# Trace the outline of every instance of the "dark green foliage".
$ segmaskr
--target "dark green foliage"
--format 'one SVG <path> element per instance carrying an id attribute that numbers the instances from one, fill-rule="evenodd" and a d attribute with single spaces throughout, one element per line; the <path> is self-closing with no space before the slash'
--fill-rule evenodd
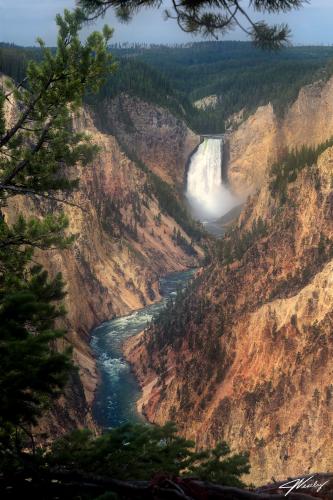
<path id="1" fill-rule="evenodd" d="M 101 213 L 101 219 L 104 230 L 114 237 L 118 238 L 127 235 L 131 238 L 138 240 L 138 227 L 145 227 L 147 218 L 143 208 L 145 206 L 149 206 L 148 199 L 149 190 L 147 185 L 143 185 L 141 193 L 143 197 L 143 202 L 138 192 L 129 192 L 120 197 L 106 200 Z"/>
<path id="2" fill-rule="evenodd" d="M 167 182 L 164 181 L 154 173 L 150 172 L 149 176 L 152 184 L 154 194 L 155 194 L 162 212 L 167 214 L 172 218 L 183 228 L 186 233 L 196 241 L 199 241 L 203 235 L 203 231 L 201 225 L 193 219 L 185 207 L 183 203 L 180 202 Z"/>
<path id="3" fill-rule="evenodd" d="M 47 215 L 41 220 L 33 218 L 25 219 L 21 214 L 12 226 L 6 224 L 4 218 L 0 219 L 0 262 L 7 260 L 7 266 L 10 261 L 11 257 L 15 258 L 15 252 L 11 256 L 7 253 L 17 246 L 26 245 L 26 247 L 20 251 L 20 262 L 22 259 L 27 263 L 31 256 L 31 248 L 47 249 L 55 246 L 58 248 L 64 248 L 74 240 L 74 236 L 65 236 L 64 231 L 68 226 L 68 219 L 62 212 L 55 216 Z"/>
<path id="4" fill-rule="evenodd" d="M 9 423 L 13 426 L 22 426 L 36 423 L 36 417 L 40 415 L 49 397 L 53 397 L 59 394 L 59 390 L 63 388 L 67 378 L 70 362 L 67 350 L 63 353 L 57 352 L 49 346 L 63 336 L 64 332 L 55 328 L 55 320 L 64 315 L 64 309 L 56 303 L 64 297 L 62 278 L 59 274 L 52 281 L 48 280 L 47 273 L 39 266 L 34 266 L 28 273 L 22 269 L 22 275 L 20 280 L 18 275 L 12 276 L 12 280 L 7 279 L 0 289 L 0 316 L 1 332 L 0 355 L 1 360 L 0 389 L 0 425 L 1 429 Z"/>
<path id="5" fill-rule="evenodd" d="M 125 2 L 117 0 L 80 0 L 79 5 L 83 10 L 89 21 L 104 15 L 108 8 L 112 8 L 122 21 L 128 21 L 143 8 L 166 8 L 165 13 L 166 18 L 177 20 L 178 27 L 187 33 L 199 34 L 205 37 L 215 37 L 222 36 L 236 26 L 249 36 L 255 45 L 267 50 L 276 50 L 289 44 L 290 31 L 287 25 L 269 25 L 263 21 L 257 22 L 251 19 L 255 12 L 263 12 L 270 13 L 287 12 L 300 6 L 307 0 L 261 0 L 249 1 L 247 7 L 237 0 L 188 0 L 180 2 L 163 2 L 163 0 L 129 0 Z"/>
<path id="6" fill-rule="evenodd" d="M 175 427 L 171 422 L 162 427 L 138 424 L 128 424 L 110 431 L 98 438 L 94 438 L 88 431 L 77 431 L 55 443 L 50 456 L 50 463 L 77 468 L 83 471 L 106 475 L 120 479 L 134 479 L 139 480 L 150 479 L 160 472 L 173 475 L 179 475 L 182 469 L 187 468 L 191 460 L 193 443 L 181 437 L 177 436 Z"/>
<path id="7" fill-rule="evenodd" d="M 106 99 L 113 98 L 121 93 L 125 93 L 167 108 L 175 115 L 187 121 L 191 121 L 191 116 L 198 113 L 193 107 L 191 103 L 183 93 L 175 89 L 170 79 L 164 76 L 156 69 L 142 61 L 132 60 L 134 59 L 120 57 L 118 63 L 117 71 L 111 75 L 97 96 L 87 98 L 90 104 L 102 102 Z M 128 127 L 128 132 L 131 132 L 132 125 L 125 113 L 122 113 L 122 120 Z"/>
<path id="8" fill-rule="evenodd" d="M 0 72 L 5 75 L 9 76 L 18 82 L 22 81 L 26 75 L 26 71 L 28 62 L 28 49 L 25 49 L 8 44 L 0 44 Z"/>
<path id="9" fill-rule="evenodd" d="M 180 246 L 188 255 L 193 255 L 193 256 L 197 255 L 197 253 L 192 243 L 189 243 L 182 235 L 179 229 L 176 231 L 175 227 L 174 230 L 172 238 L 176 245 Z"/>
<path id="10" fill-rule="evenodd" d="M 35 219 L 25 220 L 21 215 L 13 226 L 8 226 L 2 217 L 0 221 L 0 322 L 1 326 L 0 355 L 2 369 L 0 377 L 0 430 L 13 429 L 17 426 L 24 428 L 36 423 L 36 419 L 45 407 L 50 397 L 55 397 L 64 386 L 70 366 L 69 351 L 57 352 L 55 348 L 57 339 L 62 338 L 65 332 L 55 327 L 55 321 L 64 316 L 64 309 L 58 302 L 64 297 L 63 284 L 60 274 L 50 281 L 41 266 L 32 264 L 34 247 L 44 249 L 52 246 L 65 247 L 73 240 L 63 235 L 69 221 L 61 214 L 58 218 L 49 216 L 40 221 Z"/>
<path id="11" fill-rule="evenodd" d="M 326 78 L 332 74 L 332 63 L 328 63 L 333 57 L 333 47 L 292 47 L 273 54 L 268 54 L 245 42 L 202 42 L 189 45 L 176 47 L 136 45 L 127 47 L 111 46 L 112 52 L 118 59 L 118 70 L 111 75 L 98 96 L 86 96 L 89 103 L 95 105 L 122 92 L 132 95 L 164 107 L 180 118 L 186 121 L 191 128 L 199 133 L 222 133 L 225 128 L 225 122 L 230 115 L 245 108 L 244 119 L 259 106 L 271 102 L 278 115 L 282 115 L 287 106 L 295 100 L 301 87 L 321 78 Z M 40 59 L 40 51 L 15 47 L 0 48 L 0 70 L 16 79 L 18 70 L 21 78 L 25 75 L 21 61 L 22 57 Z M 209 95 L 223 96 L 214 108 L 199 110 L 193 106 L 193 102 Z M 1 67 L 1 50 L 8 54 Z M 7 64 L 6 60 L 12 60 L 12 65 Z M 129 121 L 129 131 L 133 125 Z"/>
<path id="12" fill-rule="evenodd" d="M 110 199 L 105 204 L 103 213 L 101 217 L 101 223 L 104 230 L 109 234 L 114 237 L 119 237 L 121 234 L 121 229 L 123 225 L 122 215 L 120 209 L 120 203 Z"/>
<path id="13" fill-rule="evenodd" d="M 5 126 L 4 109 L 5 97 L 3 93 L 0 92 L 0 133 L 1 135 L 4 134 L 5 130 Z"/>
<path id="14" fill-rule="evenodd" d="M 216 242 L 216 254 L 218 259 L 226 265 L 230 264 L 236 260 L 240 260 L 250 247 L 267 234 L 267 224 L 260 217 L 254 221 L 251 230 L 245 231 L 237 227 L 230 230 L 223 239 Z"/>
<path id="15" fill-rule="evenodd" d="M 48 217 L 39 221 L 35 219 L 26 220 L 21 216 L 13 226 L 8 226 L 2 217 L 0 223 L 0 355 L 2 369 L 0 376 L 0 470 L 21 468 L 21 448 L 35 446 L 30 429 L 49 405 L 50 401 L 59 395 L 65 384 L 69 373 L 72 368 L 69 349 L 58 343 L 64 336 L 65 331 L 56 327 L 56 322 L 64 317 L 65 311 L 61 303 L 64 296 L 64 285 L 60 273 L 50 280 L 46 271 L 40 266 L 33 263 L 33 251 L 36 246 L 42 249 L 52 246 L 66 247 L 73 239 L 64 236 L 64 232 L 69 222 L 62 214 L 59 217 Z"/>
<path id="16" fill-rule="evenodd" d="M 161 226 L 161 221 L 162 221 L 161 217 L 161 213 L 159 212 L 155 217 L 154 215 L 154 219 L 156 226 L 159 226 L 157 227 Z"/>
<path id="17" fill-rule="evenodd" d="M 203 479 L 229 486 L 234 486 L 243 487 L 244 485 L 240 478 L 242 475 L 250 472 L 250 467 L 248 459 L 248 454 L 244 453 L 232 455 L 229 447 L 226 443 L 219 443 L 216 447 L 207 453 L 207 458 L 201 461 L 200 465 L 192 469 L 190 468 L 189 474 L 193 474 L 201 479 Z"/>
<path id="18" fill-rule="evenodd" d="M 110 57 L 106 51 L 106 44 L 111 34 L 105 29 L 105 36 L 98 33 L 91 34 L 85 45 L 80 45 L 78 33 L 82 23 L 81 17 L 65 11 L 64 18 L 56 17 L 59 30 L 58 47 L 54 53 L 39 40 L 42 58 L 40 62 L 30 60 L 27 66 L 27 77 L 24 87 L 17 85 L 11 81 L 6 82 L 8 90 L 4 91 L 8 99 L 15 98 L 18 106 L 22 110 L 15 124 L 0 137 L 0 147 L 3 154 L 0 167 L 0 177 L 1 197 L 15 193 L 36 193 L 60 189 L 69 189 L 77 184 L 76 180 L 70 180 L 61 167 L 66 164 L 67 169 L 80 162 L 84 164 L 91 161 L 96 149 L 83 134 L 73 133 L 71 125 L 72 119 L 71 112 L 77 111 L 86 92 L 97 89 L 110 68 Z"/>
<path id="19" fill-rule="evenodd" d="M 216 448 L 210 451 L 194 452 L 194 442 L 185 439 L 178 435 L 175 425 L 170 422 L 161 427 L 139 424 L 128 424 L 107 432 L 100 437 L 94 438 L 89 431 L 77 431 L 55 442 L 50 453 L 46 458 L 50 467 L 60 466 L 89 473 L 93 473 L 125 480 L 148 480 L 159 474 L 165 474 L 173 476 L 187 475 L 230 486 L 245 486 L 240 477 L 244 474 L 248 473 L 250 469 L 247 454 L 232 455 L 228 446 L 224 443 L 218 444 Z"/>
<path id="20" fill-rule="evenodd" d="M 148 352 L 156 351 L 161 352 L 165 346 L 172 345 L 175 347 L 180 346 L 185 333 L 186 328 L 191 324 L 196 326 L 200 325 L 209 307 L 209 301 L 197 295 L 197 288 L 201 278 L 197 278 L 188 284 L 186 288 L 178 291 L 176 297 L 168 300 L 166 307 L 162 309 L 146 330 L 147 346 Z"/>
<path id="21" fill-rule="evenodd" d="M 160 489 L 158 485 L 161 478 L 173 484 L 189 484 L 190 478 L 231 486 L 244 487 L 242 476 L 250 471 L 247 454 L 232 454 L 225 443 L 218 444 L 213 450 L 195 451 L 193 442 L 178 436 L 176 426 L 170 422 L 161 427 L 139 424 L 127 424 L 111 430 L 96 438 L 87 430 L 78 430 L 55 441 L 50 448 L 36 448 L 33 455 L 23 451 L 18 456 L 14 450 L 10 459 L 5 463 L 1 454 L 0 459 L 2 473 L 0 479 L 0 492 L 10 492 L 12 498 L 30 497 L 37 498 L 74 498 L 79 497 L 84 499 L 107 498 L 132 498 L 132 492 L 135 498 L 168 498 L 168 491 L 164 488 Z M 21 439 L 17 435 L 17 443 Z M 112 496 L 117 492 L 120 496 Z M 148 487 L 154 483 L 154 488 Z"/>
<path id="22" fill-rule="evenodd" d="M 271 103 L 279 116 L 283 114 L 286 107 L 295 100 L 301 87 L 307 84 L 332 74 L 332 65 L 326 65 L 333 56 L 333 47 L 291 47 L 278 53 L 268 54 L 245 42 L 202 42 L 177 47 L 153 46 L 112 47 L 112 51 L 121 61 L 118 78 L 125 82 L 124 91 L 160 104 L 185 119 L 192 129 L 200 133 L 220 133 L 224 131 L 225 123 L 229 116 L 245 108 L 244 119 L 259 106 Z M 208 95 L 222 96 L 215 107 L 204 110 L 196 110 L 191 103 Z M 139 68 L 140 62 L 156 69 L 163 78 L 163 84 L 159 85 L 158 80 L 146 70 L 145 75 L 147 82 L 141 83 L 135 72 L 143 73 Z M 127 67 L 132 69 L 131 77 L 137 84 L 138 89 L 125 83 L 130 78 L 122 78 L 119 74 Z M 142 85 L 150 88 L 151 96 L 143 96 Z"/>
<path id="23" fill-rule="evenodd" d="M 285 154 L 283 158 L 272 166 L 270 174 L 271 176 L 270 189 L 272 196 L 279 197 L 279 199 L 282 204 L 286 202 L 288 184 L 295 181 L 299 172 L 306 167 L 315 165 L 319 156 L 328 148 L 333 146 L 333 138 L 315 147 L 309 147 L 304 145 L 299 149 L 293 150 Z"/>
<path id="24" fill-rule="evenodd" d="M 58 327 L 58 321 L 63 319 L 65 312 L 61 302 L 64 296 L 64 285 L 60 273 L 50 280 L 46 271 L 35 262 L 34 249 L 66 248 L 74 239 L 67 235 L 68 221 L 62 212 L 55 210 L 59 196 L 53 196 L 52 192 L 76 187 L 77 181 L 69 176 L 68 169 L 78 163 L 84 164 L 90 161 L 96 152 L 96 148 L 84 135 L 74 133 L 72 127 L 72 113 L 77 111 L 86 92 L 98 89 L 110 68 L 110 57 L 106 47 L 111 33 L 106 27 L 102 34 L 92 33 L 84 44 L 80 42 L 79 33 L 82 23 L 82 15 L 65 11 L 64 16 L 56 16 L 59 32 L 57 50 L 48 50 L 40 39 L 38 56 L 27 63 L 21 52 L 16 52 L 11 73 L 17 78 L 24 69 L 26 76 L 24 84 L 8 81 L 0 91 L 0 331 L 0 355 L 2 368 L 0 378 L 0 464 L 6 467 L 19 462 L 23 446 L 35 446 L 30 430 L 49 403 L 63 389 L 72 365 L 64 337 L 65 331 Z M 27 219 L 20 215 L 14 223 L 9 223 L 4 214 L 8 199 L 18 194 L 50 200 L 41 212 L 53 211 L 44 217 Z M 17 109 L 17 116 L 14 123 L 5 123 L 3 104 L 5 99 L 10 102 L 15 101 Z M 5 51 L 2 47 L 0 61 L 6 70 L 10 69 L 9 60 L 3 57 Z M 32 440 L 27 444 L 22 438 L 22 433 Z M 65 203 L 70 203 L 68 199 L 61 198 Z"/>

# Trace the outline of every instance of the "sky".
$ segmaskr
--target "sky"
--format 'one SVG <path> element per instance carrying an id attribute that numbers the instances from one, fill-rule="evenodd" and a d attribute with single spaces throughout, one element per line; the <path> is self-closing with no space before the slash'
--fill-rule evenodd
<path id="1" fill-rule="evenodd" d="M 74 6 L 75 0 L 0 0 L 0 42 L 7 42 L 22 45 L 34 45 L 37 36 L 42 37 L 48 45 L 55 45 L 56 37 L 56 27 L 54 21 L 56 13 L 62 12 L 64 8 L 70 8 Z M 159 11 L 148 9 L 139 14 L 128 24 L 123 24 L 116 20 L 114 14 L 110 11 L 104 19 L 88 29 L 96 29 L 106 23 L 115 29 L 113 42 L 181 43 L 201 40 L 196 37 L 183 33 L 178 27 L 175 21 L 171 20 L 165 21 L 163 17 L 163 8 Z M 310 4 L 299 10 L 276 16 L 265 16 L 266 21 L 275 22 L 287 22 L 291 28 L 293 35 L 292 40 L 293 44 L 333 44 L 333 0 L 311 0 Z M 245 40 L 246 36 L 239 30 L 234 30 L 223 39 L 236 40 Z"/>

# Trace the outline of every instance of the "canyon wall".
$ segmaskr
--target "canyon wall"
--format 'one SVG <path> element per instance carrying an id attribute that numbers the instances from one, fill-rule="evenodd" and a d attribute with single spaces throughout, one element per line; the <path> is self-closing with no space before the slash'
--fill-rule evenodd
<path id="1" fill-rule="evenodd" d="M 170 312 L 170 322 L 153 326 L 126 344 L 126 355 L 132 363 L 143 388 L 143 394 L 139 406 L 151 422 L 163 423 L 171 419 L 177 423 L 181 433 L 196 440 L 198 448 L 226 440 L 234 451 L 250 451 L 251 474 L 244 480 L 258 484 L 315 471 L 333 470 L 333 454 L 331 446 L 333 435 L 332 337 L 333 325 L 333 148 L 326 149 L 315 164 L 301 169 L 294 182 L 287 183 L 285 197 L 270 188 L 269 166 L 287 146 L 316 145 L 332 137 L 333 79 L 324 84 L 318 83 L 304 88 L 281 122 L 277 119 L 271 106 L 262 107 L 229 136 L 230 156 L 229 180 L 237 192 L 252 191 L 233 231 L 218 247 L 212 264 L 199 273 L 186 298 L 180 300 Z"/>
<path id="2" fill-rule="evenodd" d="M 158 278 L 168 272 L 180 270 L 197 265 L 204 252 L 195 244 L 192 252 L 175 242 L 174 231 L 178 231 L 190 245 L 191 239 L 167 212 L 161 209 L 157 195 L 148 173 L 128 158 L 114 136 L 102 132 L 96 127 L 97 117 L 91 110 L 85 109 L 75 121 L 75 128 L 89 134 L 93 142 L 99 146 L 99 153 L 91 165 L 77 168 L 73 174 L 80 179 L 79 189 L 68 197 L 68 201 L 78 206 L 60 205 L 52 201 L 35 200 L 19 197 L 11 198 L 5 212 L 7 220 L 14 221 L 19 212 L 27 216 L 42 216 L 53 211 L 64 210 L 70 219 L 69 233 L 76 236 L 73 246 L 66 250 L 55 250 L 36 253 L 36 259 L 44 265 L 51 275 L 61 272 L 66 283 L 67 296 L 64 300 L 68 313 L 64 324 L 68 332 L 65 343 L 69 342 L 73 347 L 73 357 L 79 371 L 73 374 L 64 396 L 53 407 L 51 416 L 44 419 L 40 429 L 50 431 L 54 437 L 67 429 L 87 426 L 94 428 L 91 412 L 91 407 L 98 378 L 95 364 L 89 345 L 89 333 L 92 328 L 103 321 L 141 307 L 159 299 Z M 172 151 L 178 150 L 179 157 L 169 156 L 168 161 L 162 165 L 166 170 L 165 177 L 169 176 L 170 172 L 184 167 L 181 162 L 188 143 L 179 143 L 179 138 L 163 133 L 163 148 Z M 15 111 L 7 107 L 6 113 L 8 120 L 14 118 Z M 195 137 L 182 123 L 184 136 Z M 163 121 L 163 110 L 159 108 L 156 112 Z M 154 140 L 158 141 L 159 130 L 154 130 Z M 142 123 L 136 123 L 136 129 L 140 129 Z M 137 156 L 141 157 L 141 151 L 138 147 Z M 141 102 L 142 109 L 149 106 Z M 166 121 L 171 119 L 166 111 Z M 149 130 L 144 132 L 149 137 Z M 139 105 L 135 99 L 135 107 Z"/>
<path id="3" fill-rule="evenodd" d="M 186 125 L 167 110 L 158 106 L 124 94 L 120 94 L 107 102 L 104 112 L 99 112 L 101 125 L 107 130 L 112 132 L 128 150 L 135 153 L 151 170 L 168 183 L 182 190 L 185 172 L 185 167 L 188 157 L 200 142 L 200 137 L 192 132 Z"/>
<path id="4" fill-rule="evenodd" d="M 271 165 L 281 156 L 285 150 L 299 148 L 303 145 L 315 146 L 331 138 L 333 134 L 333 77 L 326 82 L 319 81 L 302 88 L 297 99 L 289 108 L 283 117 L 277 117 L 271 104 L 260 107 L 234 131 L 228 135 L 227 141 L 228 157 L 228 175 L 231 188 L 240 195 L 251 193 L 265 182 Z"/>

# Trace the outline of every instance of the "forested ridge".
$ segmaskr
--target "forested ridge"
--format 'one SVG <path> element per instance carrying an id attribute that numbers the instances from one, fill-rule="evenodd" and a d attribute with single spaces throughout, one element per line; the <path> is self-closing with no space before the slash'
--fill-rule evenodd
<path id="1" fill-rule="evenodd" d="M 276 53 L 264 52 L 245 42 L 222 42 L 202 42 L 179 46 L 150 46 L 134 44 L 133 46 L 115 44 L 109 47 L 117 62 L 118 70 L 110 76 L 97 95 L 87 98 L 90 105 L 124 92 L 169 109 L 175 115 L 185 120 L 190 127 L 198 133 L 220 133 L 224 131 L 226 121 L 232 114 L 244 110 L 244 118 L 260 106 L 271 102 L 277 114 L 282 115 L 284 111 L 296 98 L 301 87 L 319 79 L 327 79 L 332 73 L 333 47 L 318 46 L 290 47 Z M 37 59 L 41 56 L 38 48 L 22 48 L 12 45 L 0 44 L 0 71 L 18 80 L 23 78 L 27 60 L 32 57 Z M 217 105 L 203 110 L 194 106 L 195 101 L 211 95 L 217 95 Z"/>
<path id="2" fill-rule="evenodd" d="M 225 120 L 231 115 L 245 108 L 247 114 L 251 113 L 259 106 L 272 102 L 277 114 L 282 114 L 288 105 L 295 100 L 301 87 L 318 79 L 332 75 L 330 61 L 333 57 L 333 47 L 291 47 L 275 53 L 261 51 L 248 42 L 218 42 L 200 42 L 177 47 L 157 46 L 147 47 L 143 46 L 123 47 L 113 46 L 112 51 L 116 57 L 134 59 L 148 64 L 161 72 L 164 77 L 170 81 L 174 92 L 178 92 L 187 98 L 190 104 L 206 96 L 217 95 L 220 99 L 216 108 L 199 111 L 193 108 L 188 110 L 187 117 L 190 125 L 196 131 L 203 133 L 219 133 L 223 131 Z"/>

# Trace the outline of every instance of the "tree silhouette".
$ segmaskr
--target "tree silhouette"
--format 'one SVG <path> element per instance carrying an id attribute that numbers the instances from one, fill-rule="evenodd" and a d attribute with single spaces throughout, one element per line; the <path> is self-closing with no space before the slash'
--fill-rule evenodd
<path id="1" fill-rule="evenodd" d="M 278 49 L 289 43 L 290 31 L 286 24 L 275 25 L 269 25 L 264 21 L 254 21 L 252 16 L 255 12 L 274 14 L 299 8 L 309 0 L 249 0 L 245 2 L 241 0 L 172 0 L 170 8 L 164 10 L 165 17 L 176 21 L 182 31 L 216 38 L 237 27 L 247 34 L 256 46 L 267 49 Z M 78 4 L 83 10 L 87 18 L 91 20 L 104 15 L 110 7 L 114 10 L 118 18 L 124 21 L 128 21 L 137 13 L 144 8 L 162 8 L 166 2 L 162 0 L 78 0 Z"/>

